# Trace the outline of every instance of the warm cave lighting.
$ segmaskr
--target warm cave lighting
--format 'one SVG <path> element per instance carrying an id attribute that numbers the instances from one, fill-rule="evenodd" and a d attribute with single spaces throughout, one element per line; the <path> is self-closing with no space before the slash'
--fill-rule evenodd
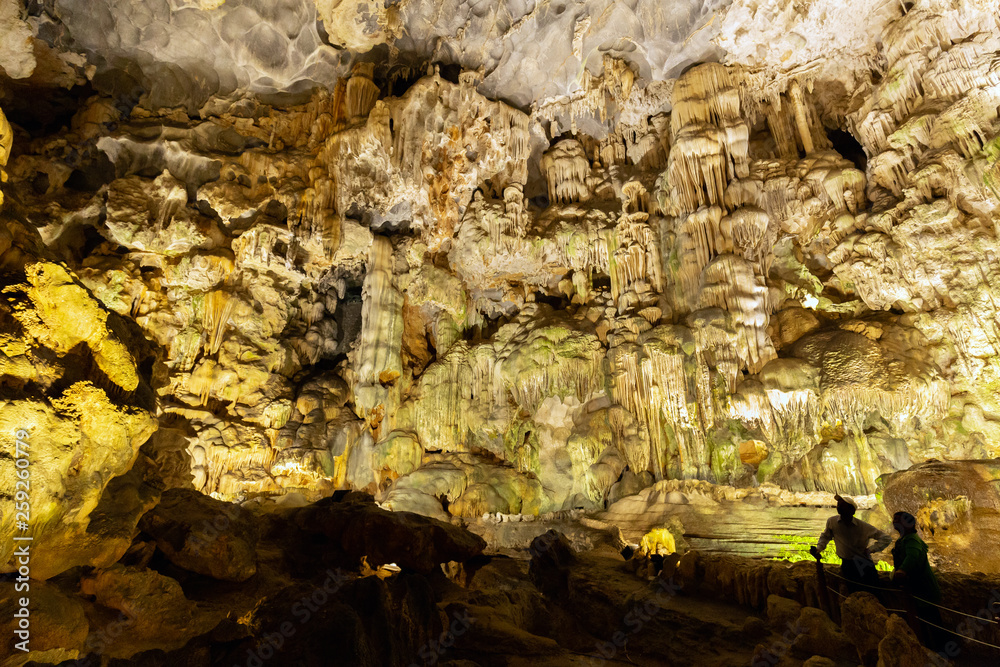
<path id="1" fill-rule="evenodd" d="M 0 665 L 401 667 L 600 664 L 781 667 L 1000 664 L 1000 67 L 997 0 L 812 0 L 487 2 L 402 0 L 0 0 Z"/>

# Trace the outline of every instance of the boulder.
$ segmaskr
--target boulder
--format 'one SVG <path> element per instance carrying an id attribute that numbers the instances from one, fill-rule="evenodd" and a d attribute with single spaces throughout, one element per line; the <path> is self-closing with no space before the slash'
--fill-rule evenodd
<path id="1" fill-rule="evenodd" d="M 664 501 L 669 504 L 682 505 L 690 504 L 686 494 L 676 490 L 668 493 Z"/>
<path id="2" fill-rule="evenodd" d="M 865 592 L 858 592 L 847 597 L 841 604 L 842 629 L 855 646 L 860 661 L 866 667 L 874 667 L 878 661 L 878 646 L 885 635 L 888 614 L 875 595 Z"/>
<path id="3" fill-rule="evenodd" d="M 782 632 L 789 626 L 794 624 L 801 614 L 802 610 L 802 605 L 795 601 L 787 598 L 775 595 L 770 595 L 767 599 L 767 615 L 768 623 L 772 629 L 778 632 Z"/>
<path id="4" fill-rule="evenodd" d="M 831 658 L 835 660 L 853 660 L 855 656 L 855 650 L 847 636 L 822 610 L 812 607 L 804 607 L 796 623 L 797 635 L 791 644 L 792 653 L 802 658 L 817 655 Z"/>
<path id="5" fill-rule="evenodd" d="M 88 636 L 88 624 L 81 601 L 65 594 L 53 585 L 39 581 L 28 581 L 30 588 L 26 591 L 17 591 L 15 582 L 0 582 L 0 631 L 3 637 L 3 646 L 7 648 L 24 640 L 13 633 L 19 629 L 19 620 L 14 613 L 21 613 L 21 600 L 26 599 L 30 635 L 27 646 L 31 649 L 27 654 L 12 650 L 12 655 L 24 657 L 23 661 L 2 664 L 21 664 L 30 660 L 56 663 L 77 658 Z"/>
<path id="6" fill-rule="evenodd" d="M 768 631 L 768 624 L 765 620 L 755 616 L 748 616 L 741 629 L 742 636 L 751 640 L 767 635 Z"/>
<path id="7" fill-rule="evenodd" d="M 396 512 L 404 511 L 418 514 L 443 521 L 448 521 L 449 515 L 444 509 L 440 500 L 433 496 L 417 489 L 404 487 L 391 490 L 381 504 L 383 508 Z"/>
<path id="8" fill-rule="evenodd" d="M 449 608 L 451 618 L 458 619 L 468 618 L 475 626 L 475 632 L 468 634 L 463 633 L 456 638 L 456 647 L 475 653 L 499 653 L 508 655 L 533 656 L 558 655 L 563 650 L 554 639 L 534 634 L 516 625 L 503 611 L 487 606 L 477 606 L 461 607 L 455 605 Z"/>
<path id="9" fill-rule="evenodd" d="M 238 505 L 217 500 L 191 489 L 171 489 L 163 493 L 160 503 L 140 520 L 140 528 L 154 539 L 157 546 L 171 562 L 184 569 L 225 581 L 244 581 L 256 573 L 256 547 L 258 536 L 258 527 L 252 514 Z"/>
<path id="10" fill-rule="evenodd" d="M 425 577 L 404 573 L 384 579 L 374 576 L 354 578 L 341 573 L 319 574 L 310 581 L 293 581 L 284 589 L 262 599 L 253 611 L 252 634 L 229 642 L 225 655 L 235 658 L 218 664 L 229 665 L 279 667 L 285 665 L 336 665 L 366 667 L 389 665 L 432 664 L 423 660 L 433 655 L 436 664 L 448 657 L 460 657 L 455 646 L 468 634 L 465 616 L 437 608 L 434 591 Z M 215 660 L 184 663 L 169 658 L 162 667 L 209 665 Z M 264 656 L 259 661 L 250 655 Z"/>
<path id="11" fill-rule="evenodd" d="M 702 558 L 700 552 L 692 550 L 682 555 L 678 563 L 676 573 L 678 577 L 689 591 L 696 590 L 704 574 L 703 567 L 700 567 Z"/>
<path id="12" fill-rule="evenodd" d="M 180 584 L 175 580 L 150 570 L 141 570 L 116 564 L 110 568 L 86 575 L 80 581 L 81 592 L 94 598 L 97 605 L 90 616 L 91 633 L 87 643 L 88 649 L 113 658 L 129 658 L 138 653 L 154 649 L 169 651 L 182 647 L 191 639 L 211 630 L 226 614 L 225 610 L 208 611 L 186 598 Z"/>
<path id="13" fill-rule="evenodd" d="M 916 635 L 906 622 L 896 614 L 889 615 L 885 628 L 885 636 L 878 645 L 878 658 L 877 667 L 923 667 L 929 663 L 927 653 L 919 641 Z"/>
<path id="14" fill-rule="evenodd" d="M 532 540 L 529 550 L 532 557 L 529 566 L 529 576 L 531 580 L 540 591 L 548 597 L 557 598 L 565 596 L 568 591 L 569 568 L 576 562 L 576 555 L 566 536 L 552 529 Z"/>
<path id="15" fill-rule="evenodd" d="M 800 661 L 788 655 L 788 643 L 783 639 L 769 645 L 761 644 L 757 644 L 753 652 L 750 663 L 751 667 L 800 667 Z"/>
<path id="16" fill-rule="evenodd" d="M 932 499 L 966 497 L 975 506 L 1000 511 L 1000 492 L 995 484 L 1000 475 L 1000 465 L 995 461 L 945 461 L 931 460 L 913 466 L 907 470 L 886 475 L 880 480 L 883 486 L 881 498 L 886 510 L 890 515 L 897 511 L 906 511 L 916 515 L 923 504 Z"/>
<path id="17" fill-rule="evenodd" d="M 822 656 L 813 656 L 803 662 L 802 667 L 836 667 L 836 662 L 829 658 Z"/>
<path id="18" fill-rule="evenodd" d="M 949 569 L 1000 574 L 1000 552 L 992 546 L 1000 539 L 1000 491 L 997 482 L 1000 477 L 1000 463 L 994 460 L 944 461 L 930 460 L 902 471 L 883 476 L 879 480 L 883 487 L 881 498 L 885 510 L 890 516 L 897 511 L 907 511 L 915 517 L 920 534 L 929 543 L 941 566 Z"/>

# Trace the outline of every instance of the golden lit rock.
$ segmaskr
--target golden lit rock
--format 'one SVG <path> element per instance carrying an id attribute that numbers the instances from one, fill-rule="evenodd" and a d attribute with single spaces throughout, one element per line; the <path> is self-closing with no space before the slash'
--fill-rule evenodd
<path id="1" fill-rule="evenodd" d="M 0 408 L 7 457 L 2 476 L 4 488 L 12 489 L 2 518 L 7 534 L 14 534 L 13 490 L 18 479 L 16 433 L 27 447 L 21 450 L 29 464 L 30 506 L 28 530 L 40 555 L 33 563 L 32 575 L 43 580 L 82 563 L 112 564 L 129 546 L 139 517 L 157 498 L 151 489 L 143 490 L 141 478 L 122 484 L 138 456 L 138 449 L 156 429 L 155 418 L 146 407 L 148 388 L 139 376 L 136 360 L 127 346 L 126 327 L 110 322 L 117 316 L 104 309 L 63 265 L 45 262 L 28 264 L 26 284 L 7 286 L 3 311 L 5 370 L 10 377 L 24 372 L 19 389 L 14 390 Z M 138 494 L 135 502 L 112 509 L 102 504 L 102 494 L 117 487 Z M 17 569 L 10 561 L 13 546 L 0 547 L 4 569 Z M 26 383 L 40 381 L 41 394 L 25 391 Z M 98 517 L 117 514 L 117 526 L 109 516 L 106 527 Z M 40 357 L 49 360 L 38 367 L 32 360 Z M 40 368 L 40 375 L 29 374 L 26 368 Z"/>

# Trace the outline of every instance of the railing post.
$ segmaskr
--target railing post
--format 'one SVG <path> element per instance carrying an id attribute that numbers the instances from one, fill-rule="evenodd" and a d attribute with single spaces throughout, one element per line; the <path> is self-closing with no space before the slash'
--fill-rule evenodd
<path id="1" fill-rule="evenodd" d="M 821 558 L 816 558 L 816 564 L 817 578 L 819 590 L 819 599 L 824 609 L 823 609 L 834 622 L 839 623 L 839 615 L 838 610 L 833 607 L 830 597 L 826 579 L 826 575 Z"/>

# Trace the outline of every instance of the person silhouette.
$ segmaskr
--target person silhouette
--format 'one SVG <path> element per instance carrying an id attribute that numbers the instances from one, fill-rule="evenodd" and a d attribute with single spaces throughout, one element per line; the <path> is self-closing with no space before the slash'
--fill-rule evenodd
<path id="1" fill-rule="evenodd" d="M 898 583 L 912 596 L 917 619 L 923 622 L 923 629 L 917 629 L 917 634 L 926 638 L 928 647 L 938 651 L 948 639 L 948 633 L 941 628 L 943 622 L 937 605 L 941 600 L 941 591 L 936 577 L 928 561 L 928 546 L 917 534 L 916 521 L 913 515 L 901 510 L 893 515 L 893 528 L 900 534 L 891 551 L 894 563 L 893 582 Z"/>
<path id="2" fill-rule="evenodd" d="M 847 587 L 851 593 L 866 590 L 876 594 L 879 583 L 876 567 L 870 554 L 885 549 L 892 541 L 891 536 L 868 523 L 854 517 L 858 507 L 851 497 L 843 497 L 838 494 L 835 498 L 837 502 L 837 515 L 829 518 L 817 544 L 810 548 L 810 553 L 818 560 L 831 539 L 835 542 L 836 552 L 841 559 L 841 575 L 847 582 Z M 870 548 L 869 544 L 872 540 L 876 541 Z"/>

